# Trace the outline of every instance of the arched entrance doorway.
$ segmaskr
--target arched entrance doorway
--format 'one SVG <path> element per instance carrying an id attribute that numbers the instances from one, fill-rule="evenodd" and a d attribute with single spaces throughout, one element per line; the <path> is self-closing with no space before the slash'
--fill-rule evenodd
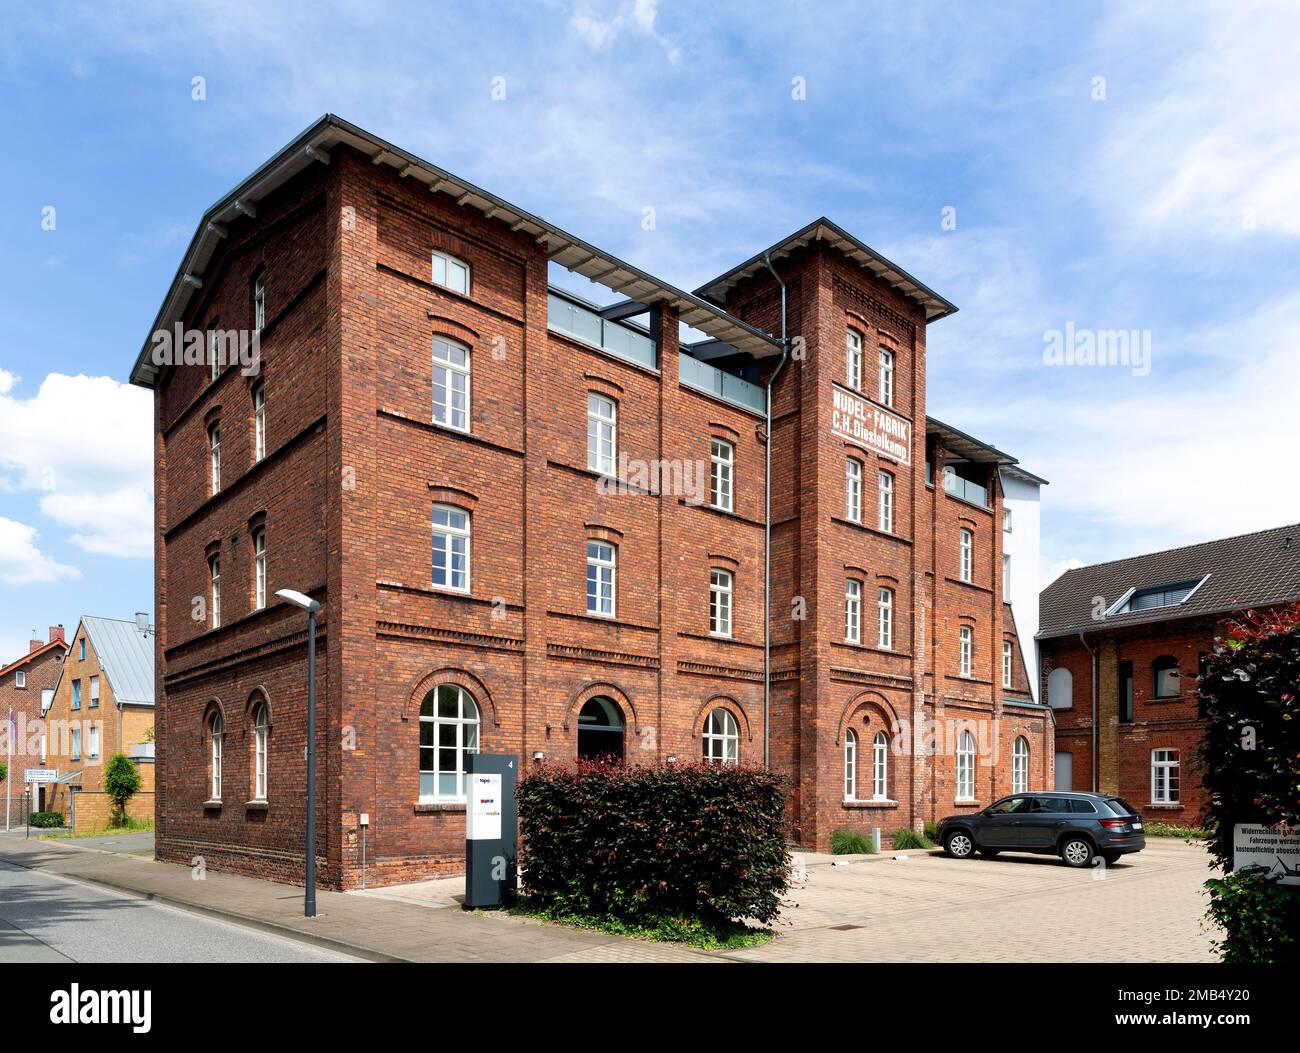
<path id="1" fill-rule="evenodd" d="M 624 726 L 622 714 L 617 705 L 609 697 L 597 696 L 587 701 L 580 712 L 578 719 L 578 757 L 589 759 L 604 758 L 622 762 L 624 755 Z"/>

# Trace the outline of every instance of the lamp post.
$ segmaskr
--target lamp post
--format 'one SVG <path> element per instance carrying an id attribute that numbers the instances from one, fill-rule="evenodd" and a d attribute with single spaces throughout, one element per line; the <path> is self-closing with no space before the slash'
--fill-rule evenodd
<path id="1" fill-rule="evenodd" d="M 316 616 L 321 604 L 296 590 L 285 589 L 276 591 L 276 595 L 286 602 L 308 612 L 307 648 L 308 652 L 306 753 L 307 776 L 306 801 L 306 857 L 304 917 L 316 917 L 315 773 L 316 747 L 315 740 L 316 709 L 315 688 L 315 638 Z"/>

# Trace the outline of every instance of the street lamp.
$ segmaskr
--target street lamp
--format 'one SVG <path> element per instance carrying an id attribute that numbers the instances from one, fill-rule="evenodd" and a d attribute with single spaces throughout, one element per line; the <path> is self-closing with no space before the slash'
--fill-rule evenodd
<path id="1" fill-rule="evenodd" d="M 307 647 L 308 651 L 306 753 L 307 775 L 307 794 L 306 861 L 304 917 L 316 917 L 315 774 L 315 700 L 315 654 L 316 616 L 321 604 L 302 593 L 289 589 L 277 590 L 276 595 L 286 602 L 307 611 L 308 615 Z"/>

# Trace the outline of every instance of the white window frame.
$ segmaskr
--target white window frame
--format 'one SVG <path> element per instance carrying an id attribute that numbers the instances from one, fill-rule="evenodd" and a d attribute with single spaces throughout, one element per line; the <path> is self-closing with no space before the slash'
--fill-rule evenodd
<path id="1" fill-rule="evenodd" d="M 423 803 L 464 803 L 466 799 L 466 756 L 480 752 L 481 711 L 474 696 L 460 685 L 443 683 L 437 686 L 426 698 L 432 696 L 431 713 L 425 714 L 423 700 L 419 717 L 420 728 L 430 723 L 433 729 L 431 746 L 426 746 L 420 738 L 418 769 L 420 775 L 433 774 L 434 794 L 420 793 L 418 800 Z M 439 696 L 444 688 L 454 688 L 457 693 L 457 715 L 453 717 L 440 715 Z M 455 774 L 456 791 L 445 795 L 438 790 L 444 774 Z M 441 754 L 444 749 L 454 750 L 454 772 L 441 767 Z M 455 729 L 455 741 L 453 745 L 443 746 L 441 728 L 452 725 Z M 425 767 L 425 750 L 432 750 L 432 767 Z"/>
<path id="2" fill-rule="evenodd" d="M 730 513 L 734 508 L 734 482 L 735 448 L 733 444 L 718 438 L 712 438 L 710 456 L 711 463 L 710 482 L 710 500 L 712 507 Z"/>
<path id="3" fill-rule="evenodd" d="M 618 401 L 598 392 L 588 391 L 588 448 L 587 469 L 608 477 L 615 476 L 617 460 Z"/>
<path id="4" fill-rule="evenodd" d="M 730 638 L 732 634 L 732 613 L 734 577 L 731 571 L 719 568 L 710 568 L 710 613 L 709 617 L 710 635 L 717 637 Z"/>
<path id="5" fill-rule="evenodd" d="M 893 351 L 881 344 L 880 353 L 879 400 L 884 406 L 893 407 L 894 399 L 895 356 Z"/>
<path id="6" fill-rule="evenodd" d="M 471 592 L 472 516 L 468 510 L 451 504 L 435 503 L 431 509 L 431 565 L 430 578 L 433 589 L 467 594 Z M 463 556 L 463 569 L 458 573 L 453 564 L 456 556 Z M 446 513 L 448 522 L 444 524 L 437 521 L 438 512 Z M 444 580 L 439 582 L 436 575 L 440 568 L 444 573 Z M 440 553 L 443 558 L 441 569 L 438 563 Z M 442 549 L 438 549 L 439 538 L 442 542 Z M 463 525 L 457 522 L 457 518 L 463 519 Z"/>
<path id="7" fill-rule="evenodd" d="M 471 289 L 471 267 L 467 262 L 441 250 L 431 250 L 431 283 L 468 297 Z"/>
<path id="8" fill-rule="evenodd" d="M 1005 599 L 1011 595 L 1011 555 L 1004 552 L 1002 558 L 1002 582 L 1003 598 Z"/>
<path id="9" fill-rule="evenodd" d="M 97 760 L 100 756 L 100 724 L 96 722 L 91 722 L 87 729 L 88 733 L 87 737 L 86 760 Z"/>
<path id="10" fill-rule="evenodd" d="M 15 674 L 15 689 L 26 689 L 26 672 L 23 670 L 18 670 Z"/>
<path id="11" fill-rule="evenodd" d="M 973 547 L 974 537 L 972 529 L 962 527 L 960 531 L 959 538 L 959 576 L 961 581 L 969 583 L 973 581 Z"/>
<path id="12" fill-rule="evenodd" d="M 210 724 L 210 800 L 219 802 L 222 798 L 222 780 L 223 736 L 224 724 L 220 714 L 214 714 Z"/>
<path id="13" fill-rule="evenodd" d="M 208 559 L 210 578 L 210 606 L 211 628 L 216 629 L 221 627 L 221 589 L 220 556 L 215 554 Z"/>
<path id="14" fill-rule="evenodd" d="M 216 496 L 221 491 L 221 459 L 220 436 L 220 422 L 214 422 L 208 429 L 210 473 L 210 495 Z"/>
<path id="15" fill-rule="evenodd" d="M 81 728 L 72 728 L 71 733 L 70 760 L 78 762 L 81 758 Z"/>
<path id="16" fill-rule="evenodd" d="M 974 735 L 970 730 L 963 730 L 958 738 L 956 754 L 956 800 L 960 802 L 971 802 L 975 800 L 975 765 L 976 747 Z"/>
<path id="17" fill-rule="evenodd" d="M 959 627 L 959 675 L 966 678 L 973 677 L 973 630 L 971 626 L 964 625 Z"/>
<path id="18" fill-rule="evenodd" d="M 893 533 L 894 525 L 894 509 L 893 505 L 894 491 L 894 478 L 892 474 L 883 470 L 878 473 L 878 529 L 887 533 Z"/>
<path id="19" fill-rule="evenodd" d="M 1030 751 L 1028 740 L 1023 736 L 1017 736 L 1013 744 L 1012 758 L 1011 791 L 1014 794 L 1028 793 Z"/>
<path id="20" fill-rule="evenodd" d="M 1003 506 L 1003 529 L 1004 533 L 1012 533 L 1012 508 Z"/>
<path id="21" fill-rule="evenodd" d="M 472 353 L 468 345 L 435 334 L 431 339 L 431 387 L 432 423 L 463 433 L 470 433 L 472 385 Z M 458 407 L 455 400 L 457 395 L 463 395 L 463 405 Z M 464 355 L 463 363 L 456 361 L 456 351 Z M 463 381 L 463 391 L 458 391 L 455 384 L 459 380 Z M 444 394 L 440 402 L 438 394 L 439 387 Z"/>
<path id="22" fill-rule="evenodd" d="M 254 580 L 255 591 L 254 596 L 254 610 L 260 610 L 266 608 L 267 598 L 267 576 L 265 527 L 260 527 L 254 530 L 252 538 L 253 548 Z"/>
<path id="23" fill-rule="evenodd" d="M 254 791 L 253 800 L 261 802 L 268 800 L 269 774 L 269 710 L 264 702 L 259 702 L 255 707 L 253 716 L 254 730 Z"/>
<path id="24" fill-rule="evenodd" d="M 100 679 L 99 675 L 91 675 L 88 682 L 89 702 L 89 708 L 98 708 L 100 700 Z"/>
<path id="25" fill-rule="evenodd" d="M 1151 804 L 1180 804 L 1180 751 L 1173 748 L 1159 748 L 1151 750 Z"/>
<path id="26" fill-rule="evenodd" d="M 266 404 L 264 383 L 260 382 L 254 386 L 252 393 L 254 429 L 254 463 L 262 462 L 266 455 Z"/>
<path id="27" fill-rule="evenodd" d="M 589 614 L 611 618 L 616 617 L 617 605 L 617 547 L 611 543 L 594 539 L 587 539 L 587 610 Z"/>
<path id="28" fill-rule="evenodd" d="M 848 801 L 856 800 L 857 770 L 857 733 L 852 729 L 848 729 L 845 734 L 844 749 L 844 774 L 845 778 L 844 791 L 844 798 Z"/>
<path id="29" fill-rule="evenodd" d="M 853 457 L 847 457 L 846 462 L 846 496 L 845 515 L 848 520 L 855 523 L 861 523 L 863 462 Z"/>
<path id="30" fill-rule="evenodd" d="M 703 759 L 706 764 L 734 765 L 738 763 L 739 741 L 738 725 L 734 716 L 725 707 L 715 707 L 707 715 L 702 736 Z"/>
<path id="31" fill-rule="evenodd" d="M 882 585 L 878 590 L 878 632 L 877 647 L 882 650 L 892 650 L 894 616 L 894 590 Z"/>
<path id="32" fill-rule="evenodd" d="M 845 642 L 852 644 L 861 644 L 861 634 L 862 582 L 856 579 L 848 578 L 845 583 Z"/>
<path id="33" fill-rule="evenodd" d="M 847 386 L 857 391 L 861 391 L 863 334 L 851 327 L 846 330 L 846 382 Z"/>
<path id="34" fill-rule="evenodd" d="M 880 730 L 873 736 L 872 747 L 872 799 L 877 801 L 888 800 L 888 770 L 889 736 L 884 730 Z"/>
<path id="35" fill-rule="evenodd" d="M 259 273 L 255 279 L 253 296 L 254 308 L 254 329 L 259 333 L 265 328 L 265 317 L 266 291 L 264 274 Z"/>
<path id="36" fill-rule="evenodd" d="M 1002 685 L 1004 689 L 1010 689 L 1013 685 L 1014 651 L 1012 642 L 1004 639 L 1002 653 Z"/>
<path id="37" fill-rule="evenodd" d="M 214 382 L 218 380 L 221 374 L 221 365 L 218 354 L 219 344 L 216 326 L 212 324 L 206 332 L 207 342 L 207 352 L 209 360 L 209 371 L 210 381 Z"/>

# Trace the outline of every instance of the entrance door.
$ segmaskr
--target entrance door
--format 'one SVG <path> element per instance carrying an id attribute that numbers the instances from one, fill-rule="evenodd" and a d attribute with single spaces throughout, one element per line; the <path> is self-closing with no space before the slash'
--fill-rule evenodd
<path id="1" fill-rule="evenodd" d="M 599 696 L 588 700 L 580 712 L 578 720 L 578 754 L 579 758 L 612 760 L 621 763 L 624 757 L 624 726 L 621 712 L 615 703 L 607 697 Z"/>
<path id="2" fill-rule="evenodd" d="M 1055 780 L 1054 789 L 1068 791 L 1072 790 L 1072 752 L 1057 752 L 1055 756 Z"/>

